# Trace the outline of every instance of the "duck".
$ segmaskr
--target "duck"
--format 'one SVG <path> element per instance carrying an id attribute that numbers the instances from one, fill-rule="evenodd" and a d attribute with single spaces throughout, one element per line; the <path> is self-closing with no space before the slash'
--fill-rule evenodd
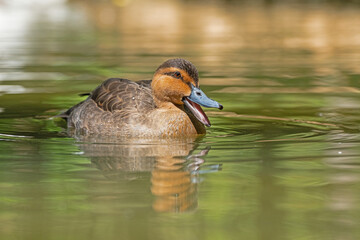
<path id="1" fill-rule="evenodd" d="M 72 134 L 79 135 L 122 136 L 131 137 L 174 137 L 204 135 L 206 134 L 206 128 L 211 126 L 209 119 L 201 107 L 223 109 L 222 105 L 216 101 L 208 97 L 199 87 L 199 75 L 197 69 L 190 61 L 181 58 L 167 59 L 156 70 L 151 80 L 132 81 L 124 78 L 111 78 L 104 81 L 90 93 L 84 94 L 88 96 L 85 100 L 72 107 L 59 116 L 66 120 L 68 129 Z"/>

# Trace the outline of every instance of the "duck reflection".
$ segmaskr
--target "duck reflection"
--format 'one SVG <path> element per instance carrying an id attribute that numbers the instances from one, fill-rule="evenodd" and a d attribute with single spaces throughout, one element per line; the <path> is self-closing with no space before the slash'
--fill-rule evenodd
<path id="1" fill-rule="evenodd" d="M 152 185 L 151 192 L 156 198 L 153 204 L 153 209 L 160 212 L 172 211 L 181 212 L 197 209 L 197 188 L 199 181 L 200 165 L 205 162 L 201 157 L 206 155 L 209 152 L 210 148 L 201 151 L 200 154 L 190 154 L 185 158 L 162 157 L 157 160 L 155 167 L 152 171 L 151 181 Z M 220 169 L 218 165 L 213 165 L 216 169 Z"/>
<path id="2" fill-rule="evenodd" d="M 198 145 L 194 139 L 188 139 L 164 140 L 130 140 L 128 139 L 114 142 L 113 140 L 101 141 L 103 143 L 97 143 L 93 141 L 95 139 L 82 139 L 82 142 L 92 142 L 79 145 L 80 150 L 84 152 L 84 155 L 90 158 L 92 163 L 102 172 L 104 176 L 110 179 L 119 181 L 124 181 L 148 177 L 144 172 L 150 172 L 151 188 L 151 192 L 155 198 L 152 205 L 154 210 L 160 212 L 183 212 L 195 210 L 197 206 L 198 183 L 200 182 L 200 174 L 220 170 L 222 166 L 218 164 L 208 165 L 204 165 L 203 157 L 207 155 L 210 150 L 210 147 L 200 150 L 197 149 Z M 99 142 L 98 137 L 95 141 Z"/>

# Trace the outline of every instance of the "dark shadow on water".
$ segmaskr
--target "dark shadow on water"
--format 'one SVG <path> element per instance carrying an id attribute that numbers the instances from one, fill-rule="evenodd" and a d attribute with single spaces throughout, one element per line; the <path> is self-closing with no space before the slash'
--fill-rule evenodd
<path id="1" fill-rule="evenodd" d="M 132 181 L 140 178 L 144 178 L 144 172 L 151 172 L 151 192 L 154 197 L 153 205 L 153 209 L 158 212 L 186 212 L 196 210 L 198 199 L 198 185 L 201 179 L 199 174 L 212 172 L 221 170 L 221 164 L 216 164 L 206 165 L 204 158 L 210 150 L 210 146 L 203 149 L 197 149 L 198 145 L 195 138 L 177 139 L 130 139 L 114 142 L 114 140 L 95 138 L 97 139 L 82 138 L 88 142 L 92 143 L 83 143 L 78 145 L 80 149 L 86 157 L 90 158 L 92 163 L 102 172 L 105 177 L 113 181 Z"/>

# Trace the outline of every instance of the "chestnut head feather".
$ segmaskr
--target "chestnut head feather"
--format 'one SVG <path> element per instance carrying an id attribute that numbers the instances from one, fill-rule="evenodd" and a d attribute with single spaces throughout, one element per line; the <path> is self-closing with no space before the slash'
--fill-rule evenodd
<path id="1" fill-rule="evenodd" d="M 159 66 L 154 75 L 152 82 L 152 89 L 156 104 L 159 105 L 170 102 L 177 105 L 181 105 L 185 104 L 182 101 L 183 97 L 191 95 L 191 85 L 198 87 L 199 83 L 198 71 L 194 65 L 190 62 L 184 59 L 177 58 L 175 59 L 169 59 Z"/>
<path id="2" fill-rule="evenodd" d="M 166 108 L 172 108 L 174 105 L 181 106 L 185 104 L 186 108 L 190 110 L 195 117 L 206 126 L 210 126 L 210 122 L 200 106 L 222 109 L 224 107 L 217 102 L 207 97 L 204 92 L 200 90 L 199 85 L 198 71 L 192 63 L 183 59 L 178 58 L 168 60 L 159 66 L 154 75 L 151 86 L 155 103 L 157 107 Z"/>

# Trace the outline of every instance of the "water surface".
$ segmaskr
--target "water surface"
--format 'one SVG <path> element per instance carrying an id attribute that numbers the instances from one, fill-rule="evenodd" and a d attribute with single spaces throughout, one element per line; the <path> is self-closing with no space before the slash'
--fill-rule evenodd
<path id="1" fill-rule="evenodd" d="M 34 5 L 16 1 L 2 1 L 0 12 L 0 239 L 278 239 L 358 239 L 360 235 L 360 141 L 359 137 L 360 47 L 360 11 L 358 5 L 335 2 L 295 5 L 279 3 L 255 4 L 214 2 L 210 4 L 184 1 L 116 1 L 90 4 L 79 1 L 51 1 Z M 143 140 L 75 139 L 67 136 L 64 121 L 52 117 L 84 99 L 77 94 L 88 92 L 108 77 L 124 77 L 135 80 L 150 79 L 156 68 L 165 60 L 172 57 L 183 57 L 193 62 L 199 69 L 201 87 L 207 95 L 224 105 L 224 111 L 207 110 L 212 126 L 205 137 L 170 141 L 160 140 Z"/>

